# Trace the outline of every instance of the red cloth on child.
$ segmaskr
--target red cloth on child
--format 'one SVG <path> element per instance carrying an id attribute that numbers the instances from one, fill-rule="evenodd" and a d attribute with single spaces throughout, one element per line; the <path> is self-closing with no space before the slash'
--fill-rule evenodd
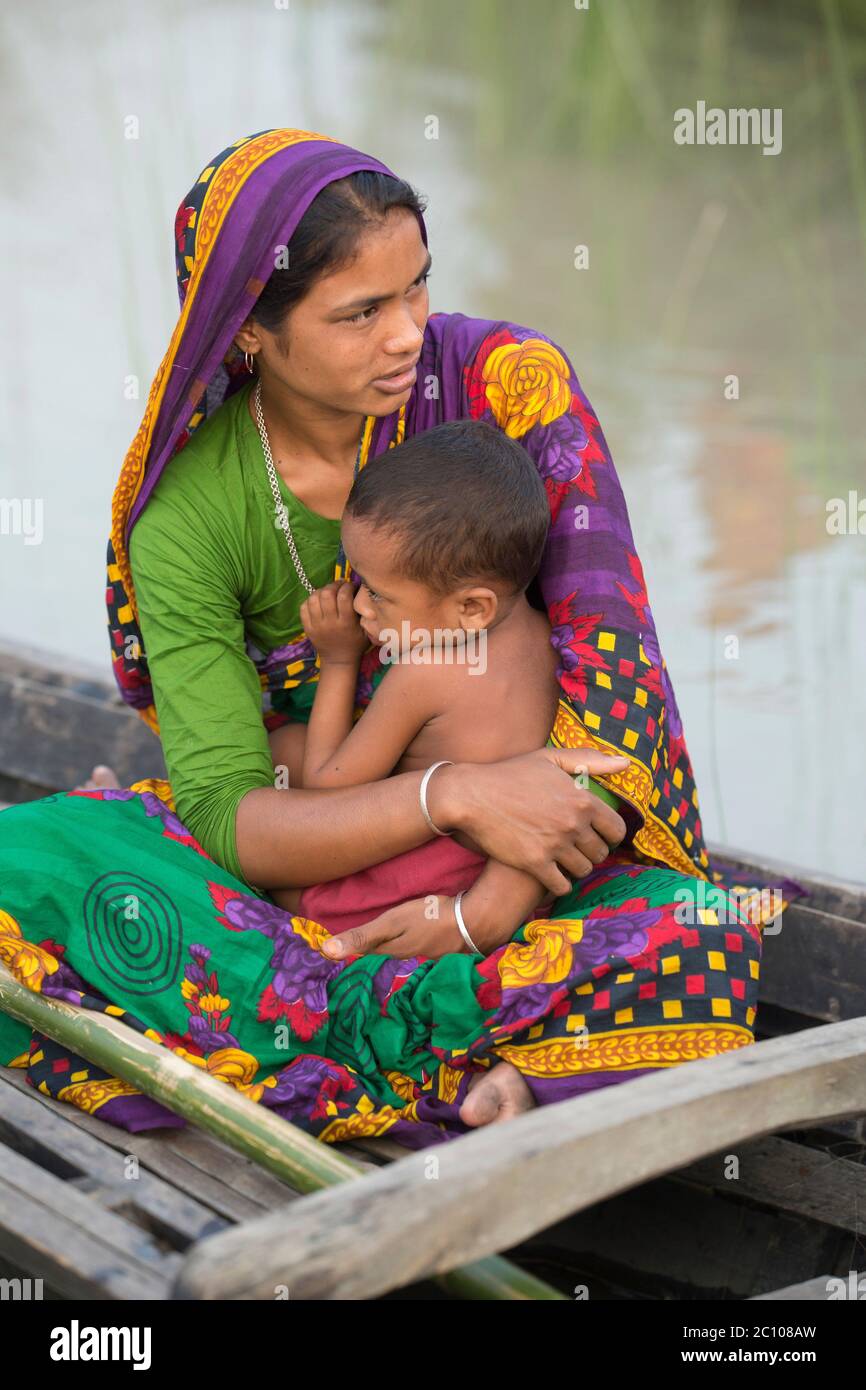
<path id="1" fill-rule="evenodd" d="M 333 935 L 369 922 L 382 913 L 408 900 L 435 894 L 454 896 L 462 889 L 468 890 L 477 879 L 487 858 L 465 848 L 449 836 L 440 837 L 371 867 L 322 884 L 306 888 L 302 891 L 296 913 L 326 927 Z"/>

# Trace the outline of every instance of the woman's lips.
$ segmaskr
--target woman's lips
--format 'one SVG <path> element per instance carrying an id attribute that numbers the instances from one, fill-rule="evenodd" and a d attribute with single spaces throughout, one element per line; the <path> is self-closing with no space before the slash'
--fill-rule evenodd
<path id="1" fill-rule="evenodd" d="M 394 376 L 382 377 L 374 380 L 372 384 L 376 388 L 389 394 L 399 394 L 414 384 L 417 374 L 417 362 L 400 375 Z"/>

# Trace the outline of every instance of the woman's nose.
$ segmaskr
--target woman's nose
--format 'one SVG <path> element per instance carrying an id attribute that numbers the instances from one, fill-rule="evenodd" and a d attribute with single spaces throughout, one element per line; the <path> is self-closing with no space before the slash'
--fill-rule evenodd
<path id="1" fill-rule="evenodd" d="M 385 352 L 392 356 L 403 358 L 420 354 L 424 339 L 424 324 L 419 325 L 409 304 L 395 307 L 394 316 L 388 326 L 389 330 L 384 345 Z"/>

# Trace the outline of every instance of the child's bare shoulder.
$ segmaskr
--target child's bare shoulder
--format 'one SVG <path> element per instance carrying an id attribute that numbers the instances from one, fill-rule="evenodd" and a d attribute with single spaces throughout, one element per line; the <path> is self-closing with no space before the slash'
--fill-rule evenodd
<path id="1" fill-rule="evenodd" d="M 425 660 L 403 660 L 390 663 L 386 680 L 390 685 L 390 699 L 410 702 L 429 718 L 452 706 L 458 698 L 473 694 L 478 685 L 478 679 L 467 681 L 467 665 L 465 661 L 445 660 L 432 654 Z"/>
<path id="2" fill-rule="evenodd" d="M 437 694 L 446 688 L 443 665 L 435 661 L 422 662 L 411 660 L 408 658 L 387 663 L 385 670 L 385 675 L 378 689 L 383 690 L 387 684 L 389 699 L 410 700 L 417 705 L 430 705 L 436 703 Z"/>

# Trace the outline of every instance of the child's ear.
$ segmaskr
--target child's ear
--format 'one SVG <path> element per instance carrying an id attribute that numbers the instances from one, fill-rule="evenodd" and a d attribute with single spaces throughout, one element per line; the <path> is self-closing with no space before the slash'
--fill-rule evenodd
<path id="1" fill-rule="evenodd" d="M 478 586 L 465 592 L 459 605 L 461 624 L 465 630 L 479 630 L 490 626 L 495 619 L 498 609 L 498 597 L 494 590 L 486 587 Z"/>

